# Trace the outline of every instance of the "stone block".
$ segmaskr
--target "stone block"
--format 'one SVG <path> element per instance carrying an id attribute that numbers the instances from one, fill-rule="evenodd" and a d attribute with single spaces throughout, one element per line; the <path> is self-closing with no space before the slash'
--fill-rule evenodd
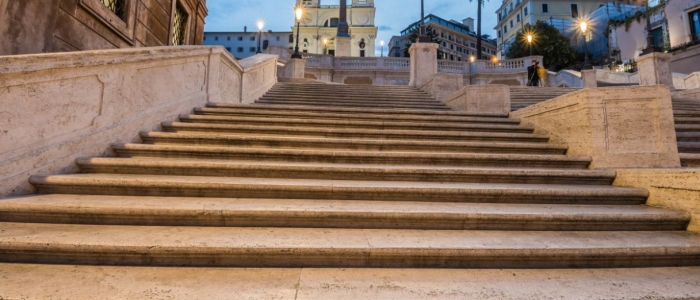
<path id="1" fill-rule="evenodd" d="M 597 86 L 596 70 L 594 69 L 589 69 L 585 70 L 581 70 L 581 74 L 583 84 L 583 88 L 596 88 Z"/>
<path id="2" fill-rule="evenodd" d="M 647 201 L 646 205 L 685 211 L 691 215 L 691 221 L 688 227 L 688 231 L 700 232 L 700 169 L 684 169 L 616 169 L 616 175 L 615 186 L 644 188 L 648 190 L 650 195 Z"/>
<path id="3" fill-rule="evenodd" d="M 446 97 L 462 88 L 464 84 L 464 77 L 462 74 L 444 73 L 438 73 L 434 75 L 422 85 L 421 84 L 420 89 L 430 94 L 435 97 L 438 101 L 442 101 Z"/>
<path id="4" fill-rule="evenodd" d="M 538 132 L 550 133 L 553 142 L 569 144 L 568 154 L 577 155 L 590 155 L 593 160 L 589 168 L 675 167 L 680 167 L 680 161 L 677 148 L 672 106 L 669 88 L 665 86 L 648 86 L 646 87 L 622 87 L 587 89 L 566 95 L 513 112 L 511 116 L 536 126 Z"/>
<path id="5" fill-rule="evenodd" d="M 306 63 L 305 59 L 289 59 L 285 68 L 287 78 L 305 78 L 305 67 Z"/>
<path id="6" fill-rule="evenodd" d="M 350 57 L 351 55 L 351 38 L 349 37 L 336 37 L 335 39 L 335 43 L 336 47 L 335 54 L 336 57 Z"/>
<path id="7" fill-rule="evenodd" d="M 420 87 L 434 75 L 438 73 L 437 52 L 439 45 L 434 43 L 413 43 L 409 49 L 410 57 L 410 80 L 409 85 L 415 87 Z"/>
<path id="8" fill-rule="evenodd" d="M 662 53 L 654 52 L 646 55 L 642 55 L 637 59 L 637 63 L 639 78 L 639 84 L 643 86 L 656 85 L 665 85 L 672 89 L 674 89 L 672 73 L 670 67 L 670 62 L 672 55 L 668 53 Z"/>
<path id="9" fill-rule="evenodd" d="M 479 86 L 467 86 L 445 97 L 442 102 L 454 110 L 479 113 L 498 114 L 507 114 L 511 111 L 510 88 L 506 85 L 481 85 Z"/>

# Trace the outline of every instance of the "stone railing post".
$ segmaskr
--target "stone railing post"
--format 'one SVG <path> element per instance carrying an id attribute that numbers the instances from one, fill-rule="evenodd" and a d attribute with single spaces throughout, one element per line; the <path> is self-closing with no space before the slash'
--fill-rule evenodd
<path id="1" fill-rule="evenodd" d="M 587 69 L 581 71 L 582 85 L 583 88 L 596 88 L 597 86 L 596 70 L 594 69 Z"/>
<path id="2" fill-rule="evenodd" d="M 637 65 L 639 72 L 639 84 L 643 86 L 654 85 L 668 85 L 673 91 L 674 89 L 672 74 L 670 68 L 670 60 L 672 55 L 668 53 L 661 53 L 653 52 L 639 57 L 637 61 Z"/>
<path id="3" fill-rule="evenodd" d="M 286 67 L 285 74 L 287 78 L 304 78 L 305 76 L 305 70 L 306 60 L 304 59 L 299 59 L 293 58 L 288 61 Z"/>
<path id="4" fill-rule="evenodd" d="M 419 87 L 433 76 L 433 75 L 438 73 L 437 52 L 439 45 L 434 43 L 414 43 L 409 50 L 411 63 L 410 66 L 410 80 L 409 85 L 415 87 Z"/>

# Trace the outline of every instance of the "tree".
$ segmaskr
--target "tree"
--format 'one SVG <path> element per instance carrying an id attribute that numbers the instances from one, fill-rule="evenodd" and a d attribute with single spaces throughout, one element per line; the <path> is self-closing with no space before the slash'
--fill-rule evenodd
<path id="1" fill-rule="evenodd" d="M 404 51 L 404 57 L 410 57 L 409 49 L 412 43 L 416 42 L 420 34 L 420 28 L 416 26 L 408 35 L 408 42 Z M 425 31 L 426 29 L 426 34 L 432 43 L 440 44 L 440 38 L 436 34 L 431 25 L 427 25 Z M 438 60 L 442 52 L 438 51 Z"/>
<path id="2" fill-rule="evenodd" d="M 482 57 L 482 38 L 483 38 L 481 33 L 482 19 L 482 8 L 484 5 L 484 0 L 477 0 L 478 4 L 477 15 L 477 46 L 476 44 L 477 50 L 477 59 L 481 59 Z M 473 2 L 473 0 L 468 1 Z"/>
<path id="3" fill-rule="evenodd" d="M 577 59 L 578 54 L 571 46 L 569 38 L 563 35 L 553 26 L 545 22 L 539 21 L 534 25 L 526 24 L 516 35 L 515 40 L 509 47 L 506 56 L 512 58 L 530 56 L 530 49 L 526 37 L 527 32 L 533 34 L 532 55 L 542 55 L 544 59 L 543 63 L 548 69 L 557 71 L 580 62 Z"/>

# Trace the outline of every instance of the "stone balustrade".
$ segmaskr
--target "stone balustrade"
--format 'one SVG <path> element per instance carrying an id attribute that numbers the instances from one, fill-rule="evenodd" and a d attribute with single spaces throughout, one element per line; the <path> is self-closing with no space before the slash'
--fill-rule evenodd
<path id="1" fill-rule="evenodd" d="M 469 62 L 450 61 L 440 60 L 438 62 L 438 72 L 445 73 L 467 74 L 471 74 L 471 68 Z"/>
<path id="2" fill-rule="evenodd" d="M 527 67 L 531 66 L 531 61 L 534 60 L 539 61 L 541 66 L 543 61 L 543 56 L 530 56 L 514 59 L 504 60 L 495 62 L 493 61 L 482 61 L 484 60 L 476 61 L 471 63 L 471 70 L 472 74 L 487 73 L 510 73 L 527 71 Z"/>

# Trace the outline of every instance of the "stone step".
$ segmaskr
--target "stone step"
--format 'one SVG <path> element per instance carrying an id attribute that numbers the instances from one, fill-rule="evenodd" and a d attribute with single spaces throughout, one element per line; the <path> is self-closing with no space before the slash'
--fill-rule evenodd
<path id="1" fill-rule="evenodd" d="M 374 139 L 391 139 L 412 140 L 416 139 L 454 141 L 489 141 L 512 142 L 541 142 L 546 143 L 549 139 L 549 135 L 526 133 L 480 132 L 466 132 L 423 130 L 382 130 L 338 128 L 270 126 L 259 126 L 228 124 L 217 124 L 174 122 L 162 123 L 163 130 L 167 132 L 192 132 L 205 133 L 263 135 L 308 136 L 335 138 Z"/>
<path id="2" fill-rule="evenodd" d="M 228 299 L 232 298 L 247 299 L 309 300 L 328 299 L 362 299 L 442 300 L 449 299 L 493 299 L 506 300 L 543 299 L 543 294 L 552 299 L 612 299 L 650 299 L 650 295 L 658 299 L 700 299 L 699 267 L 566 269 L 418 269 L 396 268 L 224 268 L 101 266 L 14 264 L 0 264 L 0 297 L 7 299 L 99 299 L 103 300 L 152 299 L 186 300 L 199 299 Z"/>
<path id="3" fill-rule="evenodd" d="M 485 132 L 511 132 L 532 133 L 535 127 L 529 125 L 499 124 L 479 123 L 475 124 L 455 123 L 447 123 L 387 121 L 341 120 L 316 118 L 312 119 L 306 118 L 278 118 L 235 116 L 191 115 L 179 115 L 180 122 L 215 124 L 234 124 L 239 125 L 262 126 L 308 127 L 339 128 L 369 129 L 378 130 L 416 130 L 429 131 L 433 130 L 442 131 L 462 131 Z"/>
<path id="4" fill-rule="evenodd" d="M 410 181 L 429 182 L 505 183 L 532 184 L 567 184 L 590 185 L 611 185 L 615 177 L 615 171 L 606 170 L 537 169 L 446 167 L 424 166 L 398 166 L 355 164 L 340 164 L 295 162 L 237 162 L 217 160 L 195 160 L 151 158 L 80 158 L 75 161 L 83 173 L 162 175 L 194 176 L 238 177 L 344 180 Z"/>
<path id="5" fill-rule="evenodd" d="M 372 200 L 383 201 L 399 201 L 495 203 L 570 204 L 644 204 L 649 193 L 643 189 L 613 187 L 605 185 L 567 185 L 521 184 L 454 183 L 434 182 L 332 180 L 258 178 L 191 176 L 167 176 L 126 174 L 72 174 L 70 175 L 38 175 L 30 177 L 30 182 L 42 193 L 142 196 L 217 197 L 257 198 L 296 199 Z"/>
<path id="6" fill-rule="evenodd" d="M 120 157 L 145 157 L 168 158 L 215 159 L 233 161 L 267 161 L 333 163 L 364 164 L 399 165 L 422 165 L 462 167 L 469 166 L 479 167 L 528 168 L 582 169 L 587 168 L 591 161 L 590 156 L 538 155 L 517 153 L 513 154 L 473 153 L 436 153 L 369 151 L 343 151 L 288 149 L 249 148 L 202 146 L 156 145 L 140 144 L 115 144 L 112 148 Z"/>
<path id="7" fill-rule="evenodd" d="M 677 141 L 682 142 L 700 142 L 700 132 L 678 132 L 676 133 L 677 137 Z"/>
<path id="8" fill-rule="evenodd" d="M 378 114 L 383 115 L 406 116 L 456 117 L 508 117 L 508 114 L 492 113 L 493 114 L 483 113 L 466 112 L 447 110 L 443 111 L 410 109 L 399 109 L 385 108 L 381 109 L 359 108 L 326 107 L 295 105 L 270 105 L 240 104 L 218 103 L 208 103 L 206 107 L 215 108 L 225 108 L 242 110 L 243 109 L 271 111 L 278 111 L 301 112 L 311 113 L 312 112 L 357 114 L 362 115 L 371 115 L 373 116 Z"/>
<path id="9" fill-rule="evenodd" d="M 340 91 L 361 92 L 366 91 L 387 92 L 391 91 L 402 92 L 415 92 L 422 93 L 423 91 L 419 89 L 413 87 L 405 86 L 395 86 L 387 85 L 383 86 L 373 85 L 339 85 L 335 84 L 331 85 L 325 84 L 327 85 L 291 85 L 283 83 L 281 84 L 278 83 L 274 88 L 278 89 L 297 90 L 331 91 Z"/>
<path id="10" fill-rule="evenodd" d="M 675 124 L 700 124 L 700 117 L 677 117 L 673 119 L 675 120 Z"/>
<path id="11" fill-rule="evenodd" d="M 318 96 L 333 98 L 349 98 L 354 99 L 359 97 L 363 98 L 366 97 L 396 99 L 412 99 L 414 98 L 424 100 L 431 100 L 435 101 L 435 98 L 429 94 L 421 92 L 377 92 L 357 93 L 357 91 L 350 92 L 328 91 L 320 91 L 288 90 L 270 89 L 265 95 L 287 96 L 290 95 L 316 97 L 320 97 Z"/>
<path id="12" fill-rule="evenodd" d="M 379 122 L 390 121 L 413 122 L 448 123 L 483 123 L 506 124 L 520 124 L 520 120 L 502 117 L 461 116 L 394 114 L 366 113 L 343 113 L 307 111 L 293 111 L 272 109 L 268 110 L 261 109 L 260 106 L 248 105 L 248 108 L 215 108 L 207 107 L 194 109 L 194 114 L 201 115 L 232 116 L 262 117 L 267 118 L 280 118 L 284 119 L 288 118 L 311 119 L 343 120 L 366 121 L 374 121 Z"/>
<path id="13" fill-rule="evenodd" d="M 681 117 L 700 117 L 700 109 L 694 110 L 682 109 L 678 109 L 674 108 L 674 115 L 676 118 Z"/>
<path id="14" fill-rule="evenodd" d="M 551 268 L 689 266 L 700 264 L 700 235 L 686 232 L 666 231 L 549 232 L 544 231 L 416 230 L 371 229 L 260 228 L 132 226 L 17 223 L 4 223 L 0 238 L 0 258 L 3 262 L 69 264 L 98 264 L 144 266 L 274 267 L 384 267 L 417 268 Z"/>
<path id="15" fill-rule="evenodd" d="M 495 230 L 602 231 L 685 230 L 690 217 L 684 212 L 634 205 L 558 205 L 516 204 L 401 202 L 322 200 L 159 197 L 142 197 L 87 195 L 66 195 L 54 194 L 5 199 L 0 202 L 0 221 L 5 222 L 158 226 L 274 227 L 309 228 L 404 229 L 439 230 Z"/>
<path id="16" fill-rule="evenodd" d="M 356 139 L 318 138 L 305 137 L 236 135 L 216 134 L 175 133 L 162 132 L 145 132 L 140 135 L 143 143 L 161 145 L 210 146 L 222 146 L 291 149 L 323 149 L 344 150 L 395 151 L 426 152 L 471 153 L 508 153 L 531 154 L 565 154 L 568 148 L 567 146 L 547 143 L 499 142 L 462 142 L 423 140 L 378 140 Z"/>
<path id="17" fill-rule="evenodd" d="M 289 95 L 287 96 L 273 96 L 265 95 L 255 101 L 256 103 L 266 101 L 270 102 L 279 101 L 289 101 L 312 102 L 321 104 L 330 103 L 349 103 L 366 104 L 375 103 L 401 105 L 420 105 L 441 106 L 445 105 L 433 99 L 402 99 L 376 98 L 366 97 L 350 99 L 344 99 L 332 97 L 320 97 L 316 96 L 310 97 Z"/>
<path id="18" fill-rule="evenodd" d="M 338 107 L 374 108 L 408 109 L 435 110 L 449 110 L 448 106 L 425 104 L 398 104 L 375 102 L 368 102 L 364 103 L 360 102 L 355 103 L 345 102 L 334 102 L 324 103 L 312 101 L 284 100 L 257 100 L 255 104 L 294 105 L 315 106 Z"/>
<path id="19" fill-rule="evenodd" d="M 679 154 L 681 161 L 682 166 L 687 167 L 700 167 L 700 154 L 698 153 L 679 153 Z"/>
<path id="20" fill-rule="evenodd" d="M 696 153 L 700 154 L 700 142 L 678 142 L 678 151 L 684 153 Z"/>
<path id="21" fill-rule="evenodd" d="M 676 131 L 679 132 L 700 132 L 700 124 L 676 124 L 675 127 Z"/>

